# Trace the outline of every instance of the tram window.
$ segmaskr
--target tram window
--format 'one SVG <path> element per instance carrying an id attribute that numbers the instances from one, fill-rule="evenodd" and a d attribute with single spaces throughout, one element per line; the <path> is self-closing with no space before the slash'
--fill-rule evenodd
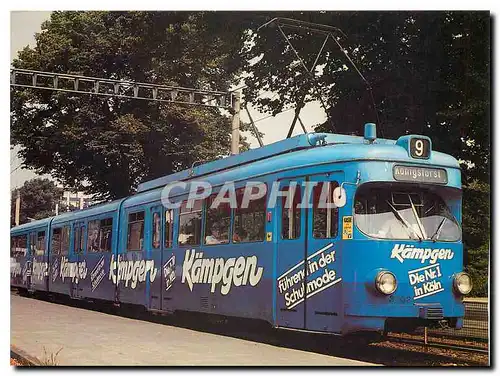
<path id="1" fill-rule="evenodd" d="M 80 242 L 81 235 L 81 231 L 79 227 L 74 227 L 73 247 L 73 249 L 74 253 L 81 253 Z"/>
<path id="2" fill-rule="evenodd" d="M 12 236 L 11 239 L 11 257 L 16 257 L 17 255 L 17 238 L 16 236 Z"/>
<path id="3" fill-rule="evenodd" d="M 10 257 L 16 257 L 16 252 L 17 240 L 15 236 L 11 236 L 11 250 Z"/>
<path id="4" fill-rule="evenodd" d="M 300 237 L 301 217 L 301 210 L 299 206 L 301 199 L 301 191 L 300 186 L 295 186 L 295 192 L 288 187 L 284 187 L 282 191 L 286 191 L 288 192 L 286 196 L 282 197 L 282 224 L 281 233 L 283 239 L 294 239 Z"/>
<path id="5" fill-rule="evenodd" d="M 45 231 L 39 231 L 37 234 L 36 247 L 36 251 L 35 249 L 36 255 L 43 255 L 45 252 Z"/>
<path id="6" fill-rule="evenodd" d="M 80 228 L 80 239 L 79 249 L 83 254 L 84 248 L 84 242 L 85 226 L 82 225 Z"/>
<path id="7" fill-rule="evenodd" d="M 153 231 L 152 242 L 152 247 L 156 249 L 160 247 L 161 241 L 161 218 L 160 213 L 156 212 L 153 213 L 152 226 Z"/>
<path id="8" fill-rule="evenodd" d="M 94 220 L 88 222 L 87 248 L 89 252 L 99 252 L 100 250 L 99 242 L 100 234 L 100 220 Z"/>
<path id="9" fill-rule="evenodd" d="M 451 197 L 449 191 L 441 189 L 433 190 L 412 185 L 399 185 L 369 183 L 358 189 L 355 199 L 355 223 L 359 230 L 370 237 L 388 239 L 456 241 L 460 240 L 461 232 L 460 226 L 439 194 Z M 456 202 L 460 198 L 455 198 Z"/>
<path id="10" fill-rule="evenodd" d="M 139 212 L 130 213 L 128 219 L 128 230 L 127 247 L 127 251 L 136 251 L 143 250 L 144 236 L 144 211 Z"/>
<path id="11" fill-rule="evenodd" d="M 54 255 L 59 255 L 61 252 L 61 240 L 62 228 L 54 228 L 52 233 L 51 246 L 51 253 Z"/>
<path id="12" fill-rule="evenodd" d="M 18 257 L 25 256 L 27 253 L 27 237 L 26 235 L 22 235 L 20 236 L 15 236 L 11 237 L 11 257 Z"/>
<path id="13" fill-rule="evenodd" d="M 29 236 L 29 241 L 30 247 L 29 245 L 30 251 L 30 253 L 33 255 L 35 255 L 36 251 L 36 234 L 35 232 L 31 232 Z"/>
<path id="14" fill-rule="evenodd" d="M 100 221 L 100 238 L 99 236 L 100 242 L 99 241 L 100 246 L 100 250 L 104 252 L 111 252 L 112 250 L 112 245 L 113 219 L 111 218 L 107 218 Z"/>
<path id="15" fill-rule="evenodd" d="M 84 247 L 84 234 L 85 228 L 84 226 L 80 226 L 78 227 L 74 227 L 74 229 L 73 248 L 75 253 L 83 253 Z"/>
<path id="16" fill-rule="evenodd" d="M 219 202 L 215 202 L 217 194 L 215 194 L 206 199 L 205 233 L 204 244 L 210 245 L 219 244 L 224 244 L 229 242 L 229 232 L 231 213 L 231 209 L 229 203 L 225 202 L 221 203 Z"/>
<path id="17" fill-rule="evenodd" d="M 190 207 L 188 207 L 188 201 L 183 201 L 180 208 L 179 223 L 179 234 L 178 239 L 179 245 L 200 245 L 201 229 L 202 205 L 202 200 L 195 200 L 193 203 L 192 201 Z"/>
<path id="18" fill-rule="evenodd" d="M 65 255 L 67 255 L 69 251 L 70 241 L 70 227 L 65 225 L 62 229 L 61 235 L 61 239 L 60 254 Z"/>
<path id="19" fill-rule="evenodd" d="M 12 257 L 16 257 L 17 237 L 13 236 L 11 236 L 11 252 L 10 256 Z"/>
<path id="20" fill-rule="evenodd" d="M 313 187 L 313 238 L 333 238 L 337 236 L 338 232 L 338 208 L 329 208 L 327 207 L 333 205 L 333 190 L 338 186 L 338 182 L 321 182 Z"/>
<path id="21" fill-rule="evenodd" d="M 22 235 L 17 237 L 17 251 L 19 255 L 23 255 L 24 257 L 27 253 L 27 237 L 26 235 Z"/>
<path id="22" fill-rule="evenodd" d="M 170 209 L 165 211 L 165 247 L 167 248 L 171 248 L 173 244 L 173 211 L 174 210 Z"/>
<path id="23" fill-rule="evenodd" d="M 88 225 L 87 244 L 87 249 L 91 252 L 99 252 L 100 250 L 99 242 L 100 234 L 101 222 L 100 220 L 97 220 L 93 221 L 89 221 Z"/>
<path id="24" fill-rule="evenodd" d="M 234 211 L 233 238 L 233 243 L 245 242 L 264 241 L 265 225 L 266 199 L 265 196 L 256 200 L 250 200 L 246 208 L 242 207 L 243 196 L 246 189 L 242 188 L 236 191 L 237 207 Z M 259 187 L 252 187 L 252 194 L 257 194 Z"/>
<path id="25" fill-rule="evenodd" d="M 87 247 L 90 252 L 111 252 L 112 236 L 112 228 L 113 218 L 105 218 L 107 219 L 88 221 L 88 228 Z M 82 249 L 83 247 L 83 241 L 82 243 Z"/>
<path id="26" fill-rule="evenodd" d="M 396 206 L 404 206 L 411 205 L 412 202 L 414 206 L 422 206 L 422 200 L 421 195 L 417 193 L 397 192 L 393 192 L 391 195 L 392 204 Z M 410 201 L 411 198 L 411 203 Z"/>

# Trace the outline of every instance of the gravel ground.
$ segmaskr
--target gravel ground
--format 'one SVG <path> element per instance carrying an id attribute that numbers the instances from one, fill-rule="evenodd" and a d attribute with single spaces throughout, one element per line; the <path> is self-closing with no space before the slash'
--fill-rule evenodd
<path id="1" fill-rule="evenodd" d="M 370 346 L 377 349 L 383 353 L 387 351 L 393 350 L 395 355 L 394 360 L 389 361 L 384 355 L 381 363 L 387 366 L 471 366 L 480 367 L 489 366 L 489 355 L 465 351 L 454 350 L 439 348 L 426 347 L 423 345 L 417 345 L 388 341 L 384 341 Z M 372 354 L 373 358 L 377 357 L 375 350 Z M 400 351 L 402 356 L 397 355 Z"/>

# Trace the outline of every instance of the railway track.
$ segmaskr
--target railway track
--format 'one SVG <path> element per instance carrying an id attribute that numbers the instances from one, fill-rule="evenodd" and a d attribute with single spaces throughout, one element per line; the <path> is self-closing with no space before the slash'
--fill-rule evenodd
<path id="1" fill-rule="evenodd" d="M 460 345 L 443 343 L 439 343 L 433 342 L 425 344 L 423 340 L 396 337 L 394 336 L 390 336 L 387 338 L 391 341 L 409 344 L 414 345 L 420 345 L 426 347 L 438 348 L 452 350 L 474 352 L 472 353 L 484 354 L 489 355 L 489 350 L 483 347 L 465 346 Z"/>
<path id="2" fill-rule="evenodd" d="M 490 362 L 489 354 L 482 351 L 477 351 L 469 347 L 450 345 L 426 345 L 419 341 L 408 340 L 404 339 L 399 341 L 388 339 L 387 341 L 370 345 L 370 355 L 374 362 L 379 358 L 381 363 L 387 366 L 470 366 L 474 367 L 489 366 Z"/>

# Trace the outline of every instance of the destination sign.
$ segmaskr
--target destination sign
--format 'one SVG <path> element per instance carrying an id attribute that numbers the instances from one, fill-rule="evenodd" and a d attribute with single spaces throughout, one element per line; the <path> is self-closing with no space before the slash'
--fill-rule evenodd
<path id="1" fill-rule="evenodd" d="M 448 180 L 446 170 L 438 168 L 432 168 L 396 165 L 393 169 L 393 176 L 395 180 L 402 181 L 418 182 L 427 183 L 447 184 Z"/>

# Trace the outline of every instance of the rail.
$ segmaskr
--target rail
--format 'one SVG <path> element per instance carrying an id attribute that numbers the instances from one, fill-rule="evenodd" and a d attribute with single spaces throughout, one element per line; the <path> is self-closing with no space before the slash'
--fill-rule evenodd
<path id="1" fill-rule="evenodd" d="M 425 329 L 419 329 L 415 334 L 393 333 L 389 333 L 388 340 L 398 342 L 409 344 L 417 344 L 446 349 L 467 351 L 488 354 L 489 333 L 488 314 L 488 303 L 480 301 L 465 301 L 465 314 L 463 327 L 460 329 L 446 328 L 448 329 L 427 329 L 427 342 L 425 335 Z"/>
<path id="2" fill-rule="evenodd" d="M 441 349 L 463 351 L 482 354 L 489 354 L 488 348 L 476 346 L 471 346 L 466 344 L 460 343 L 456 344 L 446 343 L 434 341 L 430 341 L 426 344 L 423 339 L 420 340 L 412 338 L 403 337 L 402 335 L 393 334 L 388 336 L 389 341 L 412 345 L 418 345 L 428 347 Z"/>

